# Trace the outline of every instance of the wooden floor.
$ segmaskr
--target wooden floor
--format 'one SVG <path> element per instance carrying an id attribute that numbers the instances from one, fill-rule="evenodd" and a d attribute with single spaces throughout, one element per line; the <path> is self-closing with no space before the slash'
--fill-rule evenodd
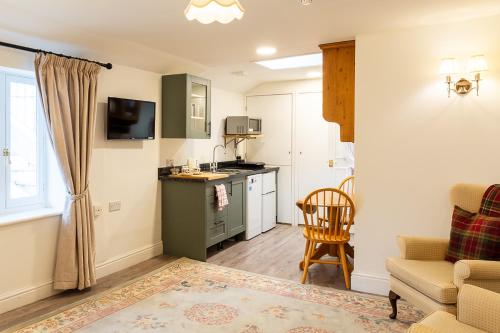
<path id="1" fill-rule="evenodd" d="M 305 240 L 302 234 L 302 228 L 298 227 L 293 227 L 288 225 L 278 224 L 276 228 L 257 237 L 249 241 L 235 242 L 225 241 L 225 250 L 209 254 L 208 262 L 214 264 L 238 269 L 299 282 L 303 272 L 299 268 L 299 263 L 302 259 L 304 254 Z M 309 277 L 306 283 L 340 289 L 345 289 L 344 280 L 342 270 L 332 265 L 314 265 L 309 268 Z"/>
<path id="2" fill-rule="evenodd" d="M 302 273 L 298 265 L 303 256 L 305 243 L 301 228 L 284 225 L 278 225 L 276 228 L 249 241 L 236 242 L 232 241 L 225 241 L 223 250 L 210 249 L 208 262 L 214 264 L 299 282 Z M 98 280 L 97 285 L 84 292 L 68 291 L 0 315 L 0 331 L 42 315 L 46 314 L 66 305 L 110 289 L 141 276 L 175 260 L 175 258 L 166 256 L 159 256 Z M 330 265 L 314 265 L 310 267 L 308 283 L 341 289 L 345 289 L 342 270 Z"/>

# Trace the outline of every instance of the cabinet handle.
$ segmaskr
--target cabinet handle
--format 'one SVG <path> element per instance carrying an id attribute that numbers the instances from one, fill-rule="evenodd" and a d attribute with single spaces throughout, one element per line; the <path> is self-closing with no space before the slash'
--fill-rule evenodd
<path id="1" fill-rule="evenodd" d="M 222 224 L 225 222 L 222 220 L 221 221 L 217 221 L 213 224 L 217 225 Z"/>

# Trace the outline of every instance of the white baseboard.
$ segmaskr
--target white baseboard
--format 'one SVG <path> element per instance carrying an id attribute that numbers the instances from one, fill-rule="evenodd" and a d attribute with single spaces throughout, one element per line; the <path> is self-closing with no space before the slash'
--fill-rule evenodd
<path id="1" fill-rule="evenodd" d="M 97 265 L 96 270 L 97 278 L 101 278 L 139 263 L 159 255 L 163 253 L 163 246 L 161 241 L 154 244 L 140 248 L 120 256 L 115 257 Z M 54 295 L 62 291 L 52 289 L 53 281 L 51 280 L 40 284 L 6 293 L 0 295 L 0 314 L 20 307 Z"/>
<path id="2" fill-rule="evenodd" d="M 157 242 L 157 243 L 150 245 L 131 251 L 130 252 L 110 259 L 102 263 L 96 265 L 96 274 L 98 279 L 142 262 L 159 255 L 163 254 L 163 245 L 162 241 Z"/>
<path id="3" fill-rule="evenodd" d="M 353 272 L 351 276 L 351 285 L 352 289 L 356 291 L 374 294 L 386 296 L 388 295 L 390 287 L 389 286 L 389 278 L 384 276 L 378 276 L 369 274 L 359 273 Z"/>

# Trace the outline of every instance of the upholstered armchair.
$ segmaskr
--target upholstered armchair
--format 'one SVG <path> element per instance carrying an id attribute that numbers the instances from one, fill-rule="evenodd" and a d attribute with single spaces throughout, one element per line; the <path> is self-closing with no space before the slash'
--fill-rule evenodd
<path id="1" fill-rule="evenodd" d="M 457 312 L 456 316 L 447 312 L 441 311 L 437 311 L 426 317 L 422 321 L 411 326 L 407 333 L 483 333 L 500 333 L 500 294 L 496 293 L 471 285 L 464 285 L 460 290 L 458 295 Z"/>
<path id="2" fill-rule="evenodd" d="M 430 313 L 439 310 L 454 314 L 456 313 L 457 296 L 460 289 L 464 284 L 474 285 L 500 293 L 500 261 L 466 260 L 460 260 L 454 264 L 445 260 L 449 240 L 436 238 L 398 236 L 398 243 L 400 250 L 400 257 L 391 257 L 386 259 L 386 267 L 390 274 L 390 292 L 389 297 L 393 310 L 390 318 L 395 319 L 397 315 L 397 299 L 403 298 L 426 313 Z M 458 184 L 452 188 L 450 195 L 451 203 L 471 212 L 478 212 L 486 186 L 465 184 Z"/>

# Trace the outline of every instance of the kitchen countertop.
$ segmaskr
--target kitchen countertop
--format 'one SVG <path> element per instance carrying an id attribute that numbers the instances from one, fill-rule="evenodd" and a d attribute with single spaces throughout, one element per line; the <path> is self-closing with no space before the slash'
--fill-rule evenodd
<path id="1" fill-rule="evenodd" d="M 235 173 L 228 173 L 228 177 L 214 180 L 198 179 L 176 178 L 172 178 L 168 176 L 168 168 L 159 168 L 158 172 L 159 176 L 159 180 L 164 181 L 170 181 L 191 182 L 195 182 L 212 183 L 224 181 L 228 181 L 236 179 L 240 179 L 249 176 L 253 175 L 266 173 L 274 171 L 279 171 L 279 167 L 264 167 L 263 169 L 255 170 L 243 169 L 239 169 L 239 172 Z"/>

